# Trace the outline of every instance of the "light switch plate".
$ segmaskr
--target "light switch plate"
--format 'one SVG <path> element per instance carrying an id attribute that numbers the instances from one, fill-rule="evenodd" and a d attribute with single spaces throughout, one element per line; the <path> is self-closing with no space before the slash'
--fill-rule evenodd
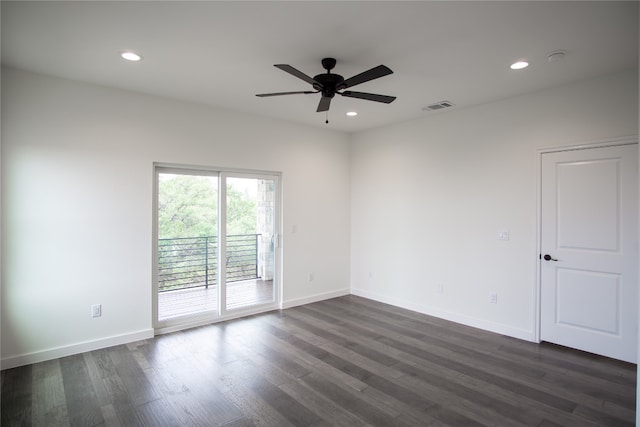
<path id="1" fill-rule="evenodd" d="M 101 315 L 101 304 L 95 304 L 91 306 L 91 313 L 92 317 L 100 317 Z"/>

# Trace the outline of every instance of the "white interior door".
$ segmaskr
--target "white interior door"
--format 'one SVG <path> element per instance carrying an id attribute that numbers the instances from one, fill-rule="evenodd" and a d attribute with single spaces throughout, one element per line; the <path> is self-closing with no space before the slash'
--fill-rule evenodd
<path id="1" fill-rule="evenodd" d="M 630 362 L 636 362 L 637 344 L 637 308 L 638 294 L 637 271 L 638 249 L 638 199 L 638 152 L 636 144 L 548 153 L 542 154 L 541 295 L 541 340 L 550 342 Z"/>

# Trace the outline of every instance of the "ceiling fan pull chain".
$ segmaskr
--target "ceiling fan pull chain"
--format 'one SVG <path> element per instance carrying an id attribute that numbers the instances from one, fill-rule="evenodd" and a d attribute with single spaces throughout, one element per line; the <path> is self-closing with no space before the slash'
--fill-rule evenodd
<path id="1" fill-rule="evenodd" d="M 329 123 L 328 118 L 328 109 L 326 112 L 326 119 L 325 123 L 327 124 Z"/>

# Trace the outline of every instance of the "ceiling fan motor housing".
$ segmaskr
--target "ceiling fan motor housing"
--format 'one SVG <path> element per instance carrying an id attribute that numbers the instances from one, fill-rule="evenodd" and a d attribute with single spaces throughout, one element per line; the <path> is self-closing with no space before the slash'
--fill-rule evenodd
<path id="1" fill-rule="evenodd" d="M 321 91 L 323 96 L 333 98 L 338 88 L 339 85 L 344 82 L 343 76 L 336 74 L 328 74 L 320 74 L 315 76 L 314 79 L 317 83 L 313 84 L 314 89 Z"/>

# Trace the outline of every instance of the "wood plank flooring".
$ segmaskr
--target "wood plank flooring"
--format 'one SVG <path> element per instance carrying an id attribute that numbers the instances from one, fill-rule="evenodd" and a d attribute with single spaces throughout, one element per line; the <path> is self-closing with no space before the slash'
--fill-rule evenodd
<path id="1" fill-rule="evenodd" d="M 155 337 L 156 338 L 8 370 L 2 372 L 1 425 L 6 426 L 349 426 L 633 426 L 635 419 L 636 366 L 549 344 L 538 345 L 471 328 L 358 297 L 348 296 L 321 302 Z"/>

